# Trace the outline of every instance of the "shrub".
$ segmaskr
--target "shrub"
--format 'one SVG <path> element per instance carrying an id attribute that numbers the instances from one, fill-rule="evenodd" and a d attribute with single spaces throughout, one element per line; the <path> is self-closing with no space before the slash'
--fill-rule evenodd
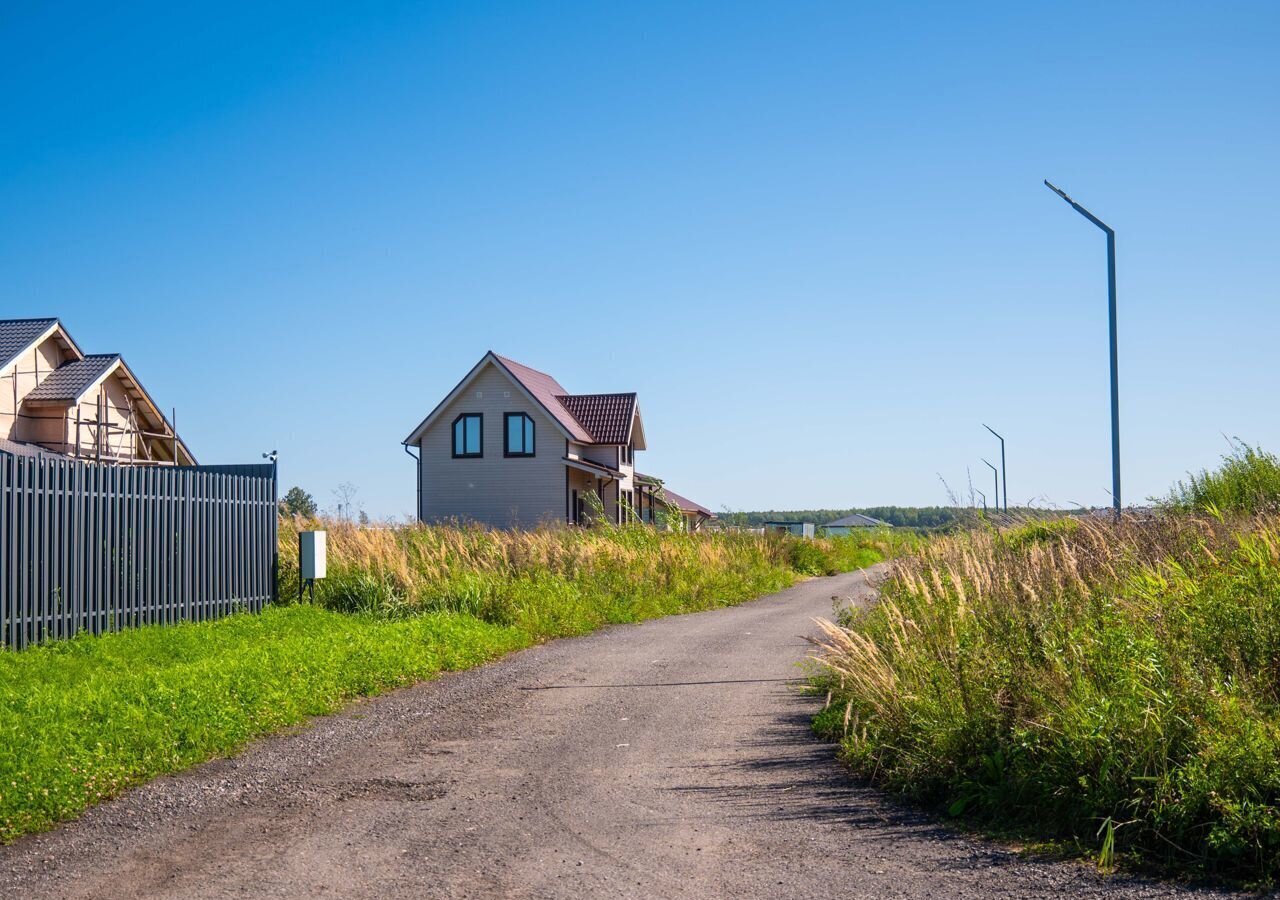
<path id="1" fill-rule="evenodd" d="M 895 565 L 878 607 L 825 626 L 818 687 L 832 698 L 816 726 L 840 740 L 843 759 L 885 786 L 985 824 L 1091 847 L 1101 855 L 1269 882 L 1280 874 L 1280 519 L 1265 515 L 1226 523 L 1219 518 L 1169 515 L 1155 519 L 1024 526 L 1006 533 L 979 531 L 938 539 Z"/>
<path id="2" fill-rule="evenodd" d="M 1171 510 L 1183 512 L 1199 511 L 1220 514 L 1250 514 L 1280 511 L 1280 461 L 1272 454 L 1238 441 L 1218 469 L 1189 475 L 1187 481 L 1178 483 L 1163 504 Z"/>

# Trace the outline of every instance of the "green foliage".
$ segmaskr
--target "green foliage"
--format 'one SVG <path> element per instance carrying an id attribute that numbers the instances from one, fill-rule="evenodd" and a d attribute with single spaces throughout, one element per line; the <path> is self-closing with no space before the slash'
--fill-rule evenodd
<path id="1" fill-rule="evenodd" d="M 1217 514 L 1251 514 L 1280 510 L 1280 461 L 1272 454 L 1238 441 L 1218 469 L 1189 475 L 1187 481 L 1179 483 L 1164 502 L 1165 507 L 1184 512 L 1196 511 Z"/>
<path id="2" fill-rule="evenodd" d="M 300 517 L 308 519 L 315 518 L 318 512 L 318 507 L 313 497 L 301 488 L 293 485 L 280 500 L 281 511 L 284 515 Z"/>
<path id="3" fill-rule="evenodd" d="M 1274 884 L 1280 875 L 1280 521 L 1268 516 L 1233 519 L 1168 515 L 1151 520 L 1032 523 L 1007 532 L 975 531 L 934 540 L 897 565 L 878 606 L 830 628 L 823 653 L 828 672 L 818 684 L 833 700 L 816 727 L 841 740 L 845 760 L 887 787 L 999 830 L 1070 842 L 1093 852 L 1102 866 L 1128 861 Z"/>
<path id="4" fill-rule="evenodd" d="M 801 521 L 812 522 L 819 526 L 856 513 L 866 515 L 896 527 L 928 529 L 946 528 L 964 520 L 969 512 L 955 507 L 907 507 L 886 506 L 865 508 L 750 511 L 720 513 L 720 520 L 728 524 L 746 526 L 759 526 L 768 521 Z"/>
<path id="5" fill-rule="evenodd" d="M 836 509 L 783 510 L 723 512 L 719 515 L 720 521 L 726 524 L 748 527 L 757 527 L 768 521 L 800 521 L 811 522 L 819 526 L 856 513 L 878 519 L 893 527 L 921 531 L 953 531 L 973 524 L 975 510 L 958 506 L 934 507 L 887 507 Z M 1069 511 L 1050 513 L 1045 510 L 1026 507 L 1010 507 L 1010 518 L 1043 518 L 1050 514 L 1062 515 Z"/>
<path id="6" fill-rule="evenodd" d="M 449 528 L 366 529 L 340 521 L 329 524 L 329 577 L 319 584 L 316 603 L 282 607 L 207 623 L 145 628 L 99 637 L 86 636 L 17 653 L 0 651 L 0 843 L 53 824 L 146 779 L 235 751 L 256 737 L 337 709 L 350 698 L 373 694 L 453 669 L 466 668 L 547 638 L 583 633 L 604 624 L 723 606 L 783 588 L 798 577 L 791 563 L 795 538 L 745 534 L 693 535 L 635 526 L 511 533 Z M 281 521 L 282 597 L 297 596 L 297 527 L 292 517 Z M 851 547 L 845 552 L 824 549 L 823 570 L 859 560 Z"/>
<path id="7" fill-rule="evenodd" d="M 339 614 L 311 606 L 271 608 L 258 615 L 237 615 L 217 622 L 137 629 L 99 637 L 85 636 L 16 653 L 0 651 L 0 843 L 47 827 L 147 779 L 236 751 L 250 739 L 335 710 L 352 697 L 374 694 L 449 670 L 473 666 L 531 642 L 530 635 L 463 615 L 426 614 L 401 621 Z"/>

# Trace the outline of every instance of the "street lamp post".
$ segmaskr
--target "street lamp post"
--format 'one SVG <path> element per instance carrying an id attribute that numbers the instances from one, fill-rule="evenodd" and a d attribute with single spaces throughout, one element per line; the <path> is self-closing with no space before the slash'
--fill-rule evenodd
<path id="1" fill-rule="evenodd" d="M 984 424 L 984 428 L 997 437 L 1001 445 L 1001 480 L 1003 484 L 1003 495 L 1004 511 L 1008 514 L 1007 481 L 1007 475 L 1005 451 L 1005 439 L 988 425 Z M 996 497 L 997 503 L 999 502 L 999 497 Z"/>
<path id="2" fill-rule="evenodd" d="M 1109 307 L 1111 419 L 1113 486 L 1112 492 L 1115 515 L 1117 519 L 1121 516 L 1122 505 L 1121 496 L 1119 417 L 1117 317 L 1115 250 L 1115 234 L 1114 230 L 1046 179 L 1044 184 L 1058 195 L 1080 214 L 1105 232 L 1107 239 Z"/>
<path id="3" fill-rule="evenodd" d="M 984 458 L 982 461 L 993 471 L 994 487 L 994 492 L 993 496 L 997 499 L 997 511 L 999 508 L 998 498 L 1000 497 L 1000 479 L 999 470 L 991 463 Z"/>
<path id="4" fill-rule="evenodd" d="M 986 515 L 988 511 L 987 500 L 985 493 L 978 489 L 974 488 L 975 493 L 977 493 L 982 499 L 984 515 Z"/>

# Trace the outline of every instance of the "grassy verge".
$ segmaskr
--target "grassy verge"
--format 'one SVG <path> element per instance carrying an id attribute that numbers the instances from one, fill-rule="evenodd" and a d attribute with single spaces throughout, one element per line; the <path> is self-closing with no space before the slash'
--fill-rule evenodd
<path id="1" fill-rule="evenodd" d="M 744 534 L 704 535 L 660 534 L 646 528 L 501 533 L 449 528 L 360 529 L 330 522 L 330 577 L 321 584 L 315 604 L 285 606 L 208 623 L 146 628 L 98 637 L 86 636 L 17 653 L 0 651 L 0 843 L 46 828 L 147 779 L 234 752 L 251 739 L 340 708 L 345 702 L 479 663 L 548 638 L 583 633 L 601 625 L 723 606 L 783 588 L 801 576 L 875 560 L 881 551 L 869 537 L 810 543 Z M 297 595 L 296 524 L 285 522 L 281 532 L 282 596 Z"/>
<path id="2" fill-rule="evenodd" d="M 820 652 L 826 672 L 817 679 L 832 701 L 816 721 L 819 730 L 839 740 L 844 760 L 886 787 L 996 830 L 1058 841 L 1095 856 L 1104 869 L 1120 862 L 1266 884 L 1280 878 L 1280 520 L 1257 488 L 1274 470 L 1274 459 L 1240 453 L 1222 469 L 1178 490 L 1161 516 L 1119 523 L 1066 520 L 941 538 L 896 564 L 878 607 L 830 626 Z M 1222 508 L 1231 497 L 1243 498 L 1235 508 Z"/>

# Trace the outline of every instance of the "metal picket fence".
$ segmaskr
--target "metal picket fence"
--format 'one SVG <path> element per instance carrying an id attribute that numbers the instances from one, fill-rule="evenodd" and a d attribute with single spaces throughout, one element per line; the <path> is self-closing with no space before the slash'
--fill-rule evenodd
<path id="1" fill-rule="evenodd" d="M 275 598 L 277 567 L 277 484 L 273 465 L 173 467 L 118 467 L 58 458 L 17 456 L 0 450 L 0 644 L 18 650 L 34 643 L 65 638 L 86 630 L 96 634 L 139 625 L 206 620 L 239 610 L 258 611 Z"/>

